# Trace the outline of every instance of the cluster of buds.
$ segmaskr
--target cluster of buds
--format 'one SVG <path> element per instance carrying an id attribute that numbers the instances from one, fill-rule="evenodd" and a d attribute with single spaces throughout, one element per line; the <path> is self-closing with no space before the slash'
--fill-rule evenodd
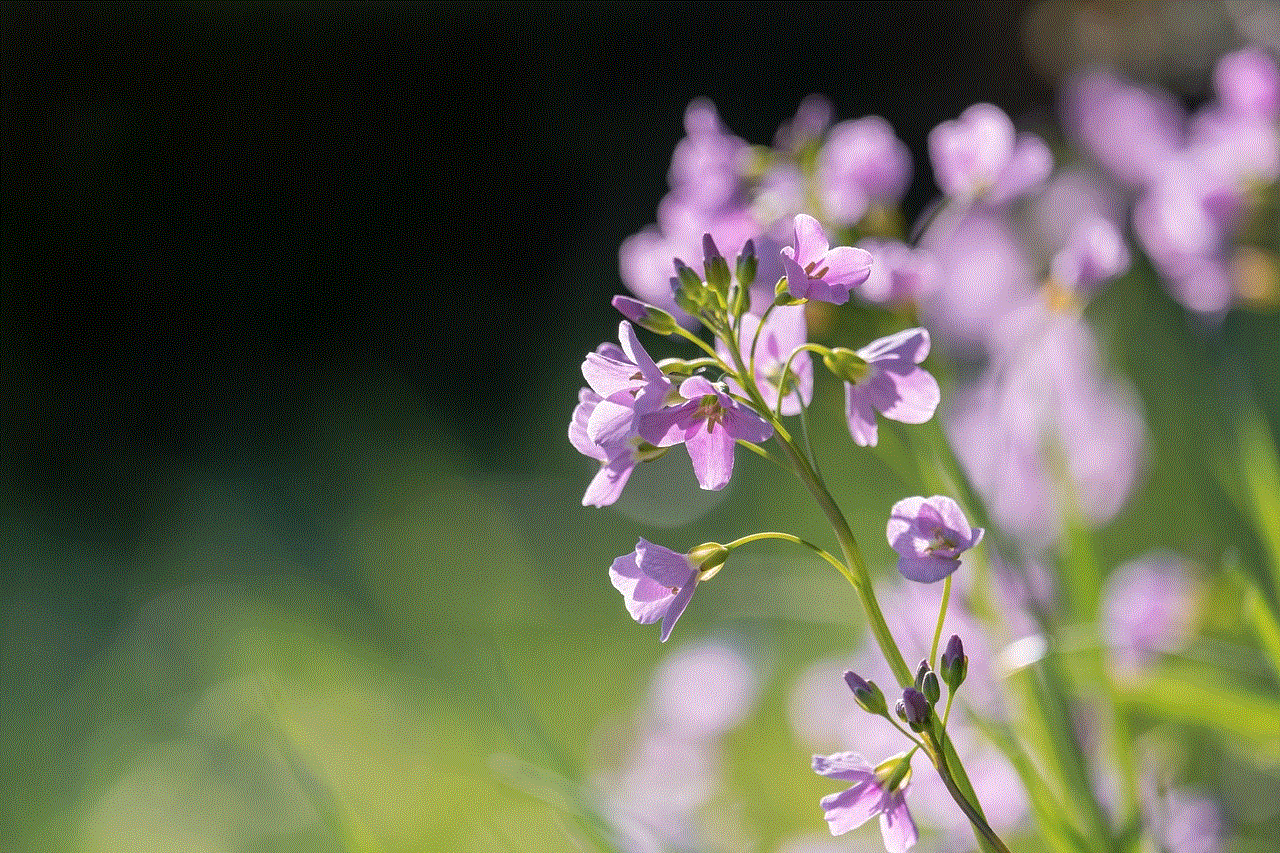
<path id="1" fill-rule="evenodd" d="M 967 676 L 968 658 L 964 653 L 962 641 L 958 635 L 952 635 L 940 659 L 938 671 L 933 670 L 927 660 L 921 660 L 914 679 L 914 685 L 905 689 L 895 707 L 896 716 L 916 733 L 930 729 L 933 717 L 933 708 L 941 696 L 940 682 L 947 685 L 950 694 L 954 694 Z M 845 671 L 844 678 L 858 705 L 868 713 L 888 719 L 888 707 L 884 694 L 876 684 L 851 671 Z"/>

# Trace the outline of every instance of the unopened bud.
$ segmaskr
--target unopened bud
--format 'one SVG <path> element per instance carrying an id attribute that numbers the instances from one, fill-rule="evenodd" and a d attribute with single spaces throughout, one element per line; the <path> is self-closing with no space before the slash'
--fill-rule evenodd
<path id="1" fill-rule="evenodd" d="M 931 671 L 929 664 L 927 659 L 922 659 L 917 668 L 914 679 L 915 688 L 918 690 L 922 689 L 923 680 L 927 673 Z"/>
<path id="2" fill-rule="evenodd" d="M 676 258 L 673 262 L 680 288 L 688 290 L 692 292 L 701 291 L 704 285 L 702 280 L 694 270 L 693 270 L 680 259 Z"/>
<path id="3" fill-rule="evenodd" d="M 940 687 L 937 674 L 931 670 L 925 676 L 922 682 L 921 691 L 930 703 L 935 703 L 939 700 L 940 694 Z"/>
<path id="4" fill-rule="evenodd" d="M 675 318 L 669 313 L 657 307 L 623 295 L 616 295 L 612 301 L 613 306 L 632 322 L 652 332 L 662 335 L 672 334 L 676 331 L 677 325 Z"/>
<path id="5" fill-rule="evenodd" d="M 923 693 L 915 688 L 905 688 L 899 707 L 899 716 L 915 731 L 919 732 L 928 727 L 932 711 L 931 705 Z"/>
<path id="6" fill-rule="evenodd" d="M 758 270 L 758 260 L 755 253 L 754 241 L 749 239 L 744 245 L 736 261 L 736 276 L 739 283 L 743 288 L 749 288 L 754 281 Z"/>
<path id="7" fill-rule="evenodd" d="M 967 673 L 968 659 L 964 652 L 962 642 L 958 635 L 952 635 L 940 659 L 940 667 L 942 680 L 947 684 L 951 691 L 955 691 L 965 679 Z"/>
<path id="8" fill-rule="evenodd" d="M 846 671 L 843 677 L 854 695 L 859 706 L 869 713 L 879 716 L 887 716 L 887 704 L 882 692 L 874 682 L 868 681 L 851 671 Z"/>
<path id="9" fill-rule="evenodd" d="M 710 234 L 703 235 L 704 269 L 708 285 L 723 297 L 727 297 L 730 280 L 730 272 L 725 259 L 719 251 Z"/>

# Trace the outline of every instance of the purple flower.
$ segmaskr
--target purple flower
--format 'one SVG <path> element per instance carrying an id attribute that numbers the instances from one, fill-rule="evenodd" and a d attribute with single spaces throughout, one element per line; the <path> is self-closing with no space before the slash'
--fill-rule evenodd
<path id="1" fill-rule="evenodd" d="M 930 253 L 923 249 L 914 249 L 898 241 L 867 239 L 862 241 L 861 246 L 872 254 L 873 262 L 870 274 L 860 291 L 860 295 L 869 302 L 880 304 L 889 304 L 907 302 L 917 302 L 936 288 L 938 266 Z"/>
<path id="2" fill-rule="evenodd" d="M 589 436 L 588 423 L 593 413 L 602 401 L 601 396 L 588 388 L 581 388 L 579 396 L 579 404 L 575 408 L 568 432 L 569 440 L 579 452 L 600 462 L 600 467 L 584 494 L 582 501 L 583 505 L 601 507 L 613 504 L 620 496 L 636 465 L 645 458 L 642 441 L 636 433 L 629 433 L 617 440 L 606 443 L 595 441 Z"/>
<path id="3" fill-rule="evenodd" d="M 644 439 L 657 447 L 666 447 L 679 443 L 685 444 L 701 489 L 719 490 L 728 483 L 733 470 L 735 441 L 763 442 L 773 434 L 773 427 L 756 413 L 730 396 L 723 384 L 714 384 L 700 376 L 692 376 L 680 385 L 680 395 L 686 399 L 685 403 L 642 416 L 639 420 L 639 433 Z"/>
<path id="4" fill-rule="evenodd" d="M 804 306 L 776 306 L 769 314 L 759 335 L 754 358 L 754 379 L 767 405 L 772 409 L 777 409 L 779 396 L 784 389 L 779 387 L 783 370 L 793 350 L 807 342 L 807 329 Z M 785 391 L 782 395 L 781 414 L 789 416 L 798 414 L 812 400 L 813 386 L 812 360 L 807 352 L 801 352 L 792 360 Z M 751 348 L 761 321 L 755 314 L 743 314 L 738 331 L 742 358 L 748 364 L 752 363 Z M 717 350 L 725 360 L 729 358 L 728 348 L 717 339 Z M 726 383 L 733 393 L 742 394 L 742 390 L 735 381 L 729 379 Z"/>
<path id="5" fill-rule="evenodd" d="M 909 580 L 925 583 L 935 582 L 953 573 L 960 565 L 959 554 L 981 542 L 984 532 L 982 528 L 971 528 L 963 512 L 955 501 L 945 496 L 933 496 L 929 498 L 913 497 L 903 499 L 893 506 L 886 530 L 887 541 L 899 555 L 897 570 Z"/>
<path id="6" fill-rule="evenodd" d="M 1042 140 L 1033 134 L 1015 134 L 1012 123 L 1004 112 L 991 104 L 980 103 L 970 107 L 957 120 L 941 123 L 929 135 L 929 151 L 938 185 L 947 196 L 965 198 L 983 197 L 993 204 L 999 204 L 1017 197 L 1042 182 L 1052 170 L 1052 156 Z"/>
<path id="7" fill-rule="evenodd" d="M 1163 653 L 1175 652 L 1185 646 L 1193 627 L 1199 596 L 1191 567 L 1184 558 L 1169 553 L 1153 552 L 1121 566 L 1106 579 L 1098 621 L 1105 637 L 1121 666 L 1132 668 Z"/>
<path id="8" fill-rule="evenodd" d="M 1112 174 L 1128 185 L 1142 186 L 1159 176 L 1170 158 L 1182 147 L 1186 118 L 1182 106 L 1167 92 L 1136 86 L 1105 73 L 1093 73 L 1078 79 L 1069 86 L 1063 109 L 1065 122 L 1089 153 Z"/>
<path id="9" fill-rule="evenodd" d="M 1219 99 L 1225 107 L 1233 112 L 1274 120 L 1280 115 L 1280 71 L 1273 60 L 1259 48 L 1250 46 L 1222 57 L 1215 68 L 1214 77 L 1214 86 Z"/>
<path id="10" fill-rule="evenodd" d="M 794 219 L 794 247 L 789 246 L 781 248 L 781 258 L 792 297 L 818 300 L 839 304 L 847 302 L 851 288 L 864 282 L 870 273 L 871 257 L 865 250 L 846 246 L 830 248 L 825 233 L 816 219 L 806 214 L 797 214 Z"/>
<path id="11" fill-rule="evenodd" d="M 878 814 L 883 841 L 888 853 L 904 853 L 918 841 L 918 831 L 905 801 L 906 781 L 889 790 L 886 776 L 896 768 L 897 761 L 893 759 L 885 763 L 889 767 L 883 775 L 856 753 L 844 752 L 826 756 L 814 755 L 812 769 L 825 777 L 854 782 L 853 786 L 842 792 L 824 797 L 820 802 L 832 835 L 839 835 L 858 827 Z"/>
<path id="12" fill-rule="evenodd" d="M 1128 268 L 1130 257 L 1122 236 L 1114 224 L 1106 218 L 1096 216 L 1081 221 L 1073 231 L 1064 247 L 1054 256 L 1051 266 L 1051 275 L 1059 285 L 1074 289 L 1087 289 L 1119 274 Z"/>
<path id="13" fill-rule="evenodd" d="M 928 354 L 930 344 L 929 333 L 923 327 L 906 330 L 877 340 L 857 351 L 856 355 L 863 363 L 855 363 L 850 369 L 862 375 L 852 377 L 849 371 L 841 371 L 842 378 L 846 378 L 845 389 L 846 416 L 851 436 L 859 446 L 875 446 L 879 437 L 875 415 L 877 411 L 889 419 L 912 424 L 924 423 L 932 417 L 940 398 L 939 386 L 931 374 L 918 366 Z"/>
<path id="14" fill-rule="evenodd" d="M 831 129 L 818 156 L 815 178 L 816 189 L 825 211 L 831 221 L 841 224 L 852 224 L 861 219 L 872 202 L 893 203 L 900 199 L 911 175 L 911 158 L 909 150 L 894 134 L 889 123 L 879 116 L 869 116 L 861 119 L 842 122 Z"/>
<path id="15" fill-rule="evenodd" d="M 641 538 L 633 552 L 615 559 L 609 571 L 612 584 L 623 596 L 628 611 L 638 623 L 647 625 L 662 619 L 661 641 L 665 642 L 691 599 L 697 585 L 698 569 L 686 554 L 680 554 Z"/>
<path id="16" fill-rule="evenodd" d="M 601 397 L 589 415 L 586 427 L 587 436 L 595 443 L 605 445 L 622 441 L 635 431 L 635 416 L 653 411 L 662 406 L 673 384 L 644 349 L 630 323 L 624 320 L 619 325 L 620 347 L 607 343 L 588 355 L 582 366 L 582 372 L 592 390 Z"/>

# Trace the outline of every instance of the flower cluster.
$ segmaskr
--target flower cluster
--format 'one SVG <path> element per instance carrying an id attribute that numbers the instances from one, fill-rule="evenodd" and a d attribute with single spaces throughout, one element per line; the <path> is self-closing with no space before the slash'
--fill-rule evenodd
<path id="1" fill-rule="evenodd" d="M 1029 810 L 1021 768 L 978 741 L 976 726 L 951 718 L 953 700 L 966 682 L 965 712 L 999 722 L 1007 712 L 997 683 L 1041 661 L 1050 649 L 1044 615 L 1061 605 L 1047 566 L 1060 557 L 1064 532 L 1112 519 L 1139 481 L 1146 452 L 1145 426 L 1134 393 L 1110 373 L 1084 309 L 1144 251 L 1177 300 L 1200 316 L 1219 317 L 1248 294 L 1239 279 L 1244 234 L 1255 230 L 1279 175 L 1280 74 L 1268 54 L 1251 47 L 1222 58 L 1214 78 L 1216 98 L 1190 119 L 1169 96 L 1100 73 L 1077 79 L 1065 103 L 1065 124 L 1094 161 L 1056 167 L 1049 146 L 992 104 L 977 104 L 932 129 L 926 145 L 941 196 L 910 230 L 896 207 L 911 177 L 911 157 L 888 123 L 875 115 L 832 125 L 830 104 L 809 98 L 768 148 L 750 146 L 725 128 L 710 101 L 691 103 L 655 224 L 625 241 L 620 253 L 621 275 L 633 296 L 618 296 L 619 336 L 587 356 L 569 440 L 599 465 L 582 503 L 601 507 L 617 502 L 635 470 L 682 444 L 700 488 L 719 491 L 731 483 L 739 446 L 794 472 L 831 523 L 843 559 L 794 534 L 772 531 L 677 551 L 641 538 L 633 551 L 614 560 L 608 575 L 637 623 L 658 623 L 666 643 L 701 583 L 718 574 L 738 547 L 769 538 L 803 546 L 844 573 L 861 601 L 872 649 L 843 677 L 864 717 L 856 727 L 860 747 L 813 757 L 815 772 L 853 785 L 820 802 L 833 835 L 878 818 L 886 849 L 905 852 L 921 834 L 906 801 L 908 788 L 923 789 L 926 824 L 956 840 L 970 828 L 984 849 L 1007 850 L 996 833 L 1018 825 Z M 840 385 L 847 430 L 855 446 L 877 448 L 882 420 L 923 425 L 941 411 L 942 430 L 900 430 L 926 481 L 955 485 L 966 506 L 946 495 L 904 497 L 887 510 L 886 544 L 896 555 L 900 587 L 878 593 L 850 525 L 827 487 L 802 421 L 826 380 Z M 1138 664 L 1181 647 L 1196 590 L 1182 562 L 1155 557 L 1123 567 L 1084 598 L 1116 663 Z M 836 305 L 873 303 L 899 330 L 846 346 L 824 338 Z M 979 606 L 967 581 L 950 605 L 953 577 L 988 532 L 969 518 L 991 525 L 997 552 L 983 558 L 1000 601 Z M 635 327 L 692 345 L 692 357 L 654 360 L 641 344 Z M 950 360 L 948 400 L 930 365 L 939 355 Z M 990 631 L 976 613 L 1002 607 L 1004 632 Z M 924 755 L 938 775 L 911 781 L 915 756 Z M 997 791 L 999 804 L 987 816 L 972 794 Z M 862 672 L 896 685 L 894 702 Z M 961 628 L 938 656 L 944 624 Z M 913 676 L 904 646 L 921 655 Z M 862 754 L 891 756 L 872 764 Z"/>

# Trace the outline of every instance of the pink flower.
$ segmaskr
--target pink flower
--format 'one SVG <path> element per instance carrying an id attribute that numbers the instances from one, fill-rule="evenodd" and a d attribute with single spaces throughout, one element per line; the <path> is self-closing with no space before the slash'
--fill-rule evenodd
<path id="1" fill-rule="evenodd" d="M 728 483 L 733 470 L 735 441 L 763 442 L 773 435 L 773 427 L 751 409 L 730 396 L 724 384 L 714 384 L 701 376 L 692 376 L 681 384 L 679 394 L 687 400 L 682 404 L 639 417 L 639 433 L 644 439 L 657 447 L 667 447 L 683 442 L 690 456 L 694 471 L 702 489 L 719 490 Z"/>
<path id="2" fill-rule="evenodd" d="M 883 773 L 872 767 L 858 753 L 844 752 L 826 756 L 814 755 L 812 765 L 814 771 L 826 777 L 855 782 L 853 786 L 842 792 L 824 797 L 820 802 L 832 835 L 840 835 L 860 826 L 878 814 L 883 841 L 888 853 L 904 853 L 918 841 L 918 831 L 905 801 L 906 781 L 889 789 L 888 778 L 897 767 L 898 761 L 891 759 Z"/>
<path id="3" fill-rule="evenodd" d="M 983 528 L 972 528 L 957 503 L 947 496 L 933 496 L 929 498 L 912 497 L 901 500 L 892 508 L 886 531 L 888 542 L 899 555 L 898 571 L 909 580 L 925 583 L 935 582 L 953 573 L 960 565 L 959 554 L 981 542 L 984 532 Z"/>
<path id="4" fill-rule="evenodd" d="M 863 363 L 851 365 L 849 371 L 841 371 L 842 378 L 846 378 L 845 393 L 847 423 L 854 442 L 861 446 L 876 446 L 878 438 L 876 411 L 890 419 L 909 424 L 924 423 L 932 417 L 940 399 L 940 389 L 934 377 L 918 365 L 928 354 L 930 342 L 928 332 L 922 328 L 906 330 L 877 340 L 857 351 L 856 356 Z M 862 375 L 851 375 L 851 371 Z"/>
<path id="5" fill-rule="evenodd" d="M 623 596 L 628 611 L 639 624 L 649 624 L 662 619 L 661 642 L 667 640 L 674 626 L 688 605 L 697 585 L 698 569 L 686 554 L 680 554 L 641 538 L 633 552 L 615 559 L 609 571 L 612 584 Z"/>
<path id="6" fill-rule="evenodd" d="M 1052 170 L 1052 156 L 1044 142 L 1033 134 L 1015 134 L 1013 124 L 1002 110 L 990 104 L 980 103 L 970 107 L 957 120 L 941 123 L 929 135 L 929 149 L 937 183 L 946 195 L 965 198 L 983 197 L 993 204 L 1001 204 L 1024 193 L 1042 182 Z"/>
<path id="7" fill-rule="evenodd" d="M 816 219 L 806 214 L 797 214 L 794 219 L 795 247 L 789 246 L 781 248 L 781 257 L 790 292 L 793 297 L 843 304 L 848 300 L 851 288 L 865 282 L 869 274 L 872 261 L 870 254 L 864 250 L 846 246 L 830 248 L 824 231 Z"/>

